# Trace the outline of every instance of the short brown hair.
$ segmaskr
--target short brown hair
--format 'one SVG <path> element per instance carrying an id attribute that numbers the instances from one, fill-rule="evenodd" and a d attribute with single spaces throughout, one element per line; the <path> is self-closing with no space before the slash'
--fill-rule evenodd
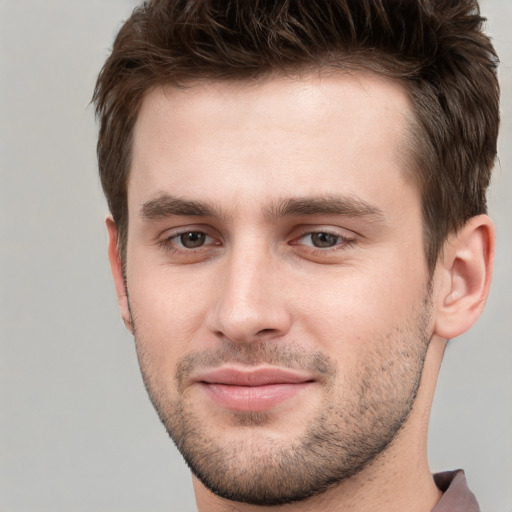
<path id="1" fill-rule="evenodd" d="M 253 80 L 272 73 L 291 73 L 305 69 L 360 69 L 369 70 L 402 81 L 409 95 L 415 116 L 413 140 L 416 181 L 421 189 L 426 257 L 430 271 L 434 269 L 441 246 L 447 235 L 461 227 L 470 217 L 486 212 L 486 192 L 495 158 L 499 121 L 499 88 L 496 75 L 498 59 L 489 39 L 482 31 L 483 21 L 476 0 L 295 0 L 152 0 L 137 7 L 118 33 L 112 52 L 100 72 L 93 96 L 100 125 L 97 150 L 100 176 L 109 207 L 118 228 L 121 257 L 125 260 L 128 219 L 126 186 L 131 160 L 132 132 L 144 94 L 158 85 L 184 86 L 203 79 L 224 80 Z"/>

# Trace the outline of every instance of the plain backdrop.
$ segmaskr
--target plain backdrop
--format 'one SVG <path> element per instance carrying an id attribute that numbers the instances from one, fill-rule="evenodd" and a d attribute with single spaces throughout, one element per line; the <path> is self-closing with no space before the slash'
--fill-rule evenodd
<path id="1" fill-rule="evenodd" d="M 0 349 L 0 512 L 150 512 L 195 510 L 189 473 L 156 417 L 142 386 L 131 337 L 121 324 L 107 262 L 104 218 L 107 212 L 98 181 L 95 154 L 96 124 L 89 103 L 97 73 L 110 49 L 115 34 L 136 3 L 128 0 L 0 0 Z M 429 452 L 433 471 L 462 467 L 485 512 L 512 512 L 512 234 L 512 33 L 512 2 L 508 0 L 483 0 L 482 13 L 489 18 L 488 29 L 501 56 L 502 112 L 503 118 L 497 167 L 490 196 L 490 212 L 497 225 L 498 249 L 492 293 L 485 314 L 473 331 L 449 343 L 432 414 Z"/>

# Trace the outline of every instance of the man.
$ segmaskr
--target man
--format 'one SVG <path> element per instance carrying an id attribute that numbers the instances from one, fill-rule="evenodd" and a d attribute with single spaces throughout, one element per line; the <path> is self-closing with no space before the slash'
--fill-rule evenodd
<path id="1" fill-rule="evenodd" d="M 496 153 L 498 122 L 497 57 L 483 32 L 477 4 L 470 1 L 353 2 L 346 0 L 257 2 L 156 0 L 138 7 L 122 28 L 98 80 L 94 97 L 101 124 L 98 146 L 100 174 L 112 216 L 107 219 L 110 260 L 124 323 L 134 335 L 144 382 L 158 415 L 192 470 L 199 511 L 252 510 L 348 511 L 477 511 L 478 506 L 460 471 L 431 476 L 426 455 L 428 418 L 445 344 L 471 327 L 483 309 L 489 289 L 494 248 L 494 228 L 486 213 L 485 193 Z"/>

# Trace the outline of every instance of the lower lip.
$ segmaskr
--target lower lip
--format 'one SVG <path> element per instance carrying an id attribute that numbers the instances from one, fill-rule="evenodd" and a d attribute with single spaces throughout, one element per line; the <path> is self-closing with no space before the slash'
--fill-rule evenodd
<path id="1" fill-rule="evenodd" d="M 242 386 L 208 383 L 203 382 L 202 386 L 209 397 L 220 406 L 236 411 L 255 412 L 268 410 L 285 401 L 293 397 L 313 383 L 311 382 L 272 384 L 257 386 Z"/>

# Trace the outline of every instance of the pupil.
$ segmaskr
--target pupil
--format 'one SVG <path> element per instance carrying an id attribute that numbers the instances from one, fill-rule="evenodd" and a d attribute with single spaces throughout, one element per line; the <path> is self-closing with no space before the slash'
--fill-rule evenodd
<path id="1" fill-rule="evenodd" d="M 180 236 L 180 240 L 184 247 L 191 248 L 195 248 L 199 247 L 203 245 L 205 240 L 205 234 L 200 232 L 189 232 Z"/>
<path id="2" fill-rule="evenodd" d="M 317 247 L 330 247 L 336 244 L 337 240 L 337 236 L 327 233 L 313 233 L 312 238 L 313 244 Z"/>

